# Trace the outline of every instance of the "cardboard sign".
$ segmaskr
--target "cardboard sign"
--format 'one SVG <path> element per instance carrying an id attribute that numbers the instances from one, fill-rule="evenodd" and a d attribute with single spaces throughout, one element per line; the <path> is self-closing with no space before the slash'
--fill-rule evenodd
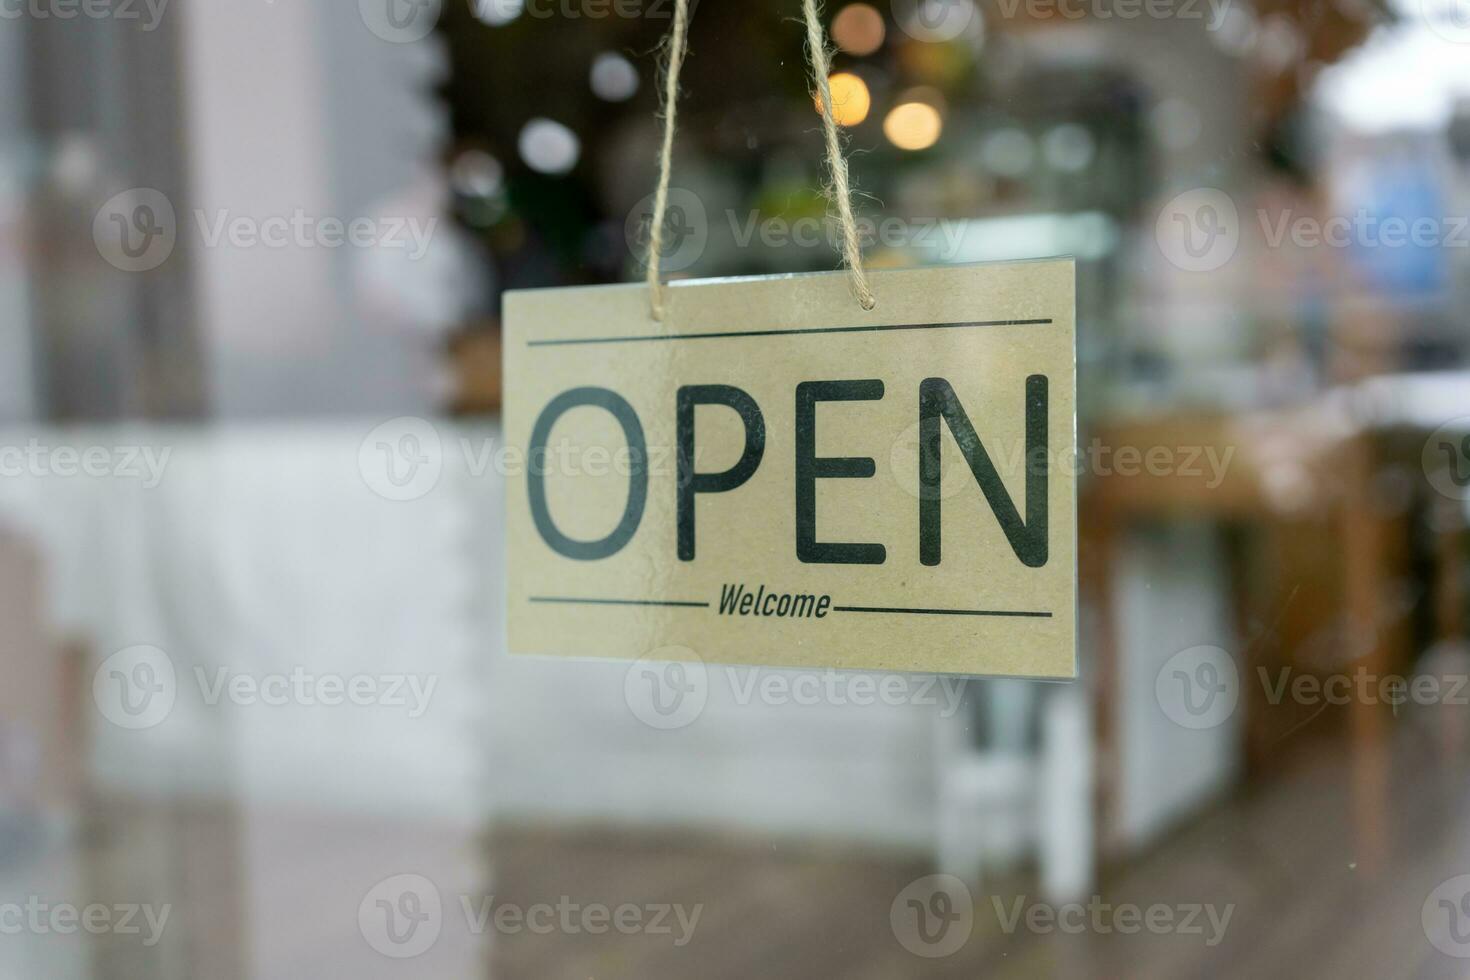
<path id="1" fill-rule="evenodd" d="M 1070 259 L 1039 262 L 875 272 L 876 310 L 863 312 L 842 273 L 676 283 L 669 289 L 665 321 L 653 322 L 642 285 L 515 292 L 505 296 L 505 425 L 508 459 L 524 464 L 508 477 L 509 643 L 515 653 L 636 659 L 679 646 L 708 662 L 1072 679 L 1076 670 L 1075 269 Z"/>

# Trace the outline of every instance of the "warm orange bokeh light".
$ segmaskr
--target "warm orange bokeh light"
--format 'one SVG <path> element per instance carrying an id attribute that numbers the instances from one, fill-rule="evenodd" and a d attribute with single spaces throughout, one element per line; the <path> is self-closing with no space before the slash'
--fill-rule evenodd
<path id="1" fill-rule="evenodd" d="M 874 53 L 882 44 L 886 34 L 886 27 L 882 14 L 874 7 L 866 3 L 854 3 L 842 9 L 833 20 L 831 30 L 833 40 L 842 51 L 855 56 L 864 56 Z"/>
<path id="2" fill-rule="evenodd" d="M 940 114 L 936 108 L 923 102 L 907 102 L 897 106 L 889 113 L 884 122 L 884 133 L 893 144 L 901 149 L 917 151 L 929 148 L 939 139 L 943 126 Z"/>
<path id="3" fill-rule="evenodd" d="M 865 82 L 857 75 L 847 72 L 839 72 L 831 75 L 829 79 L 834 117 L 838 124 L 844 126 L 854 126 L 864 121 L 868 116 L 871 106 L 871 95 Z M 822 109 L 819 95 L 814 101 L 816 109 L 820 115 Z"/>

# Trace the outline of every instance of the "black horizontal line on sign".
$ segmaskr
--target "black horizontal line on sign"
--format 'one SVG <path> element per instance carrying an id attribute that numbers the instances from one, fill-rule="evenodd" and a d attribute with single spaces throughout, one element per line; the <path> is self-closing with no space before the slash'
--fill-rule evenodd
<path id="1" fill-rule="evenodd" d="M 834 606 L 833 610 L 839 612 L 886 614 L 974 616 L 985 617 L 1033 618 L 1052 618 L 1052 612 L 942 609 L 889 607 Z"/>
<path id="2" fill-rule="evenodd" d="M 530 597 L 530 603 L 553 604 L 623 606 L 644 606 L 690 608 L 710 608 L 711 602 L 662 600 L 589 598 L 569 597 Z"/>
<path id="3" fill-rule="evenodd" d="M 641 335 L 633 336 L 557 339 L 528 341 L 528 346 L 535 347 L 654 342 L 670 342 L 700 340 L 875 332 L 935 330 L 1011 326 L 1032 326 L 1053 324 L 1052 318 L 1039 319 L 1027 319 L 868 326 L 730 331 L 676 335 Z"/>

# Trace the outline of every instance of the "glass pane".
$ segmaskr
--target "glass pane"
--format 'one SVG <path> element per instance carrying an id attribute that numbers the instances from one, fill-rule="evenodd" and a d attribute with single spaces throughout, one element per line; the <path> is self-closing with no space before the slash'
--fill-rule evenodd
<path id="1" fill-rule="evenodd" d="M 864 267 L 886 270 L 1074 256 L 1077 263 L 1079 680 L 1066 682 L 674 662 L 512 656 L 506 645 L 508 526 L 529 519 L 505 503 L 527 471 L 503 424 L 502 315 L 507 290 L 643 282 L 653 227 L 666 44 L 683 0 L 366 0 L 347 2 L 0 1 L 0 617 L 0 975 L 49 978 L 974 976 L 1455 976 L 1470 953 L 1467 585 L 1470 443 L 1470 18 L 1458 0 L 834 0 L 819 14 Z M 842 241 L 798 1 L 694 2 L 682 69 L 659 265 L 666 281 L 838 270 Z"/>

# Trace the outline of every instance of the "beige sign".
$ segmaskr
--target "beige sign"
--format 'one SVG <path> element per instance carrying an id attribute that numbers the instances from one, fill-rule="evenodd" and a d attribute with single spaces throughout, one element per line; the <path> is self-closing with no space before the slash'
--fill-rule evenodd
<path id="1" fill-rule="evenodd" d="M 875 272 L 876 310 L 863 312 L 842 273 L 677 283 L 669 290 L 665 320 L 653 322 L 643 286 L 621 286 L 514 292 L 505 297 L 506 459 L 521 461 L 508 486 L 509 641 L 515 653 L 635 659 L 681 647 L 706 662 L 1072 679 L 1076 671 L 1075 269 L 1070 259 L 1039 262 Z"/>

